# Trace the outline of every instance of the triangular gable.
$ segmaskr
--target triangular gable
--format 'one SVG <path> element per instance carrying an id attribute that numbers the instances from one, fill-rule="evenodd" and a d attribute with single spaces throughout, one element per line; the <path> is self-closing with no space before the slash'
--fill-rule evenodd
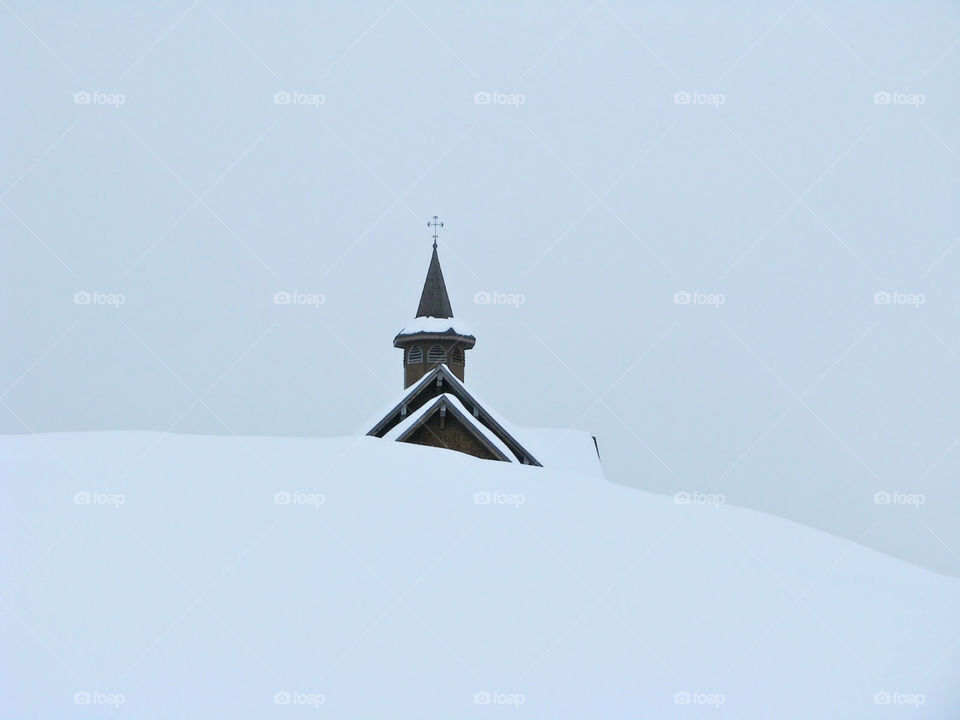
<path id="1" fill-rule="evenodd" d="M 491 431 L 470 414 L 459 400 L 451 394 L 445 393 L 427 402 L 384 435 L 384 439 L 404 442 L 435 415 L 443 410 L 448 421 L 457 421 L 498 460 L 509 462 L 516 462 L 509 448 Z"/>
<path id="2" fill-rule="evenodd" d="M 439 395 L 444 393 L 453 395 L 459 402 L 464 412 L 471 416 L 487 429 L 506 446 L 518 462 L 538 466 L 542 465 L 503 425 L 495 414 L 480 403 L 478 399 L 470 393 L 456 376 L 444 365 L 438 365 L 426 374 L 406 391 L 399 401 L 365 434 L 378 437 L 383 437 L 423 405 Z"/>

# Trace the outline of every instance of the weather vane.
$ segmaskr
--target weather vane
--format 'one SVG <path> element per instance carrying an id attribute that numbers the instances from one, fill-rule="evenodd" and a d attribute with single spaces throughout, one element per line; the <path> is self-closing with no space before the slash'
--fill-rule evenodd
<path id="1" fill-rule="evenodd" d="M 438 216 L 433 216 L 433 220 L 426 223 L 428 228 L 433 228 L 433 234 L 432 236 L 434 241 L 433 246 L 435 250 L 437 246 L 438 230 L 444 226 L 443 222 L 439 222 Z"/>

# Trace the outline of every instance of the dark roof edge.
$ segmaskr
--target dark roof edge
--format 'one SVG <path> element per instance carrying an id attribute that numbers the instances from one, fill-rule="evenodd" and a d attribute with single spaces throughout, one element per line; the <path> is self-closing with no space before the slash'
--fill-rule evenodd
<path id="1" fill-rule="evenodd" d="M 479 410 L 483 417 L 481 421 L 485 425 L 518 456 L 517 460 L 522 462 L 522 456 L 528 459 L 530 465 L 542 467 L 541 463 L 508 431 L 494 418 L 490 414 L 479 401 L 474 398 L 454 374 L 444 364 L 440 364 L 428 372 L 414 385 L 404 395 L 401 399 L 366 435 L 376 436 L 401 408 L 406 403 L 416 396 L 431 382 L 435 380 L 438 374 L 443 374 L 453 387 L 458 389 L 458 393 L 462 393 L 467 401 Z"/>
<path id="2" fill-rule="evenodd" d="M 469 345 L 468 349 L 473 347 L 476 343 L 476 338 L 473 334 L 465 335 L 452 330 L 441 333 L 415 332 L 411 333 L 400 333 L 396 335 L 393 342 L 395 347 L 401 347 L 398 343 L 402 338 L 404 342 L 411 342 L 419 340 L 448 340 L 454 338 L 460 338 L 464 340 L 464 345 Z"/>

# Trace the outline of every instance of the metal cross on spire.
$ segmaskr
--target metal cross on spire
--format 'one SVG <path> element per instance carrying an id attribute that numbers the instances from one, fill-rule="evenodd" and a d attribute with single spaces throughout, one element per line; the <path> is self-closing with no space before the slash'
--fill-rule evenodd
<path id="1" fill-rule="evenodd" d="M 433 228 L 433 234 L 432 236 L 434 241 L 433 246 L 435 250 L 437 248 L 438 230 L 444 226 L 443 222 L 439 222 L 438 216 L 433 216 L 432 221 L 427 221 L 427 228 Z"/>

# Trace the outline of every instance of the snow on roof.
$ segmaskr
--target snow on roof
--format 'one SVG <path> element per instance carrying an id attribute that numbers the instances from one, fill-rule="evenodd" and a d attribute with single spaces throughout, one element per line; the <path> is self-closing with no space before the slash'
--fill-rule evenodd
<path id="1" fill-rule="evenodd" d="M 368 434 L 370 430 L 380 423 L 384 418 L 400 406 L 407 398 L 415 393 L 425 384 L 433 380 L 428 372 L 418 381 L 395 396 L 393 400 L 380 411 L 368 419 L 358 431 L 362 435 Z"/>
<path id="2" fill-rule="evenodd" d="M 498 413 L 482 398 L 473 390 L 473 385 L 468 389 L 465 383 L 459 380 L 446 364 L 441 365 L 447 372 L 449 381 L 456 384 L 480 406 L 481 406 L 488 416 L 498 424 L 502 426 L 511 436 L 518 437 L 514 431 L 515 426 L 508 422 Z"/>
<path id="3" fill-rule="evenodd" d="M 520 443 L 542 465 L 547 465 L 564 470 L 572 470 L 596 477 L 604 477 L 592 436 L 581 431 L 569 429 L 542 429 L 519 426 L 505 419 L 475 390 L 475 384 L 471 382 L 469 388 L 444 365 L 450 375 L 449 382 L 455 383 L 479 405 L 489 417 Z"/>
<path id="4" fill-rule="evenodd" d="M 471 336 L 471 328 L 467 324 L 453 318 L 418 317 L 406 325 L 398 334 L 398 336 L 422 333 L 435 334 L 454 333 L 466 336 Z"/>
<path id="5" fill-rule="evenodd" d="M 469 389 L 466 387 L 465 383 L 460 381 L 449 369 L 446 365 L 442 365 L 447 370 L 451 376 L 450 380 L 458 385 L 480 405 L 491 419 L 504 428 L 512 437 L 519 438 L 523 433 L 523 429 L 516 426 L 506 420 L 497 412 L 479 395 L 475 392 L 472 383 Z M 519 429 L 519 434 L 514 431 Z"/>
<path id="6" fill-rule="evenodd" d="M 503 455 L 508 462 L 516 462 L 516 458 L 505 443 L 500 440 L 492 431 L 477 420 L 474 416 L 460 401 L 457 397 L 449 393 L 442 393 L 424 404 L 383 436 L 386 440 L 396 440 L 405 434 L 426 414 L 432 411 L 441 401 L 446 400 L 447 404 L 457 409 L 463 416 L 465 421 L 475 429 Z"/>
<path id="7" fill-rule="evenodd" d="M 603 467 L 593 436 L 586 432 L 574 429 L 536 428 L 524 427 L 517 430 L 522 436 L 525 444 L 543 466 L 566 472 L 571 472 L 600 479 L 606 479 Z M 512 434 L 512 428 L 508 428 Z"/>

